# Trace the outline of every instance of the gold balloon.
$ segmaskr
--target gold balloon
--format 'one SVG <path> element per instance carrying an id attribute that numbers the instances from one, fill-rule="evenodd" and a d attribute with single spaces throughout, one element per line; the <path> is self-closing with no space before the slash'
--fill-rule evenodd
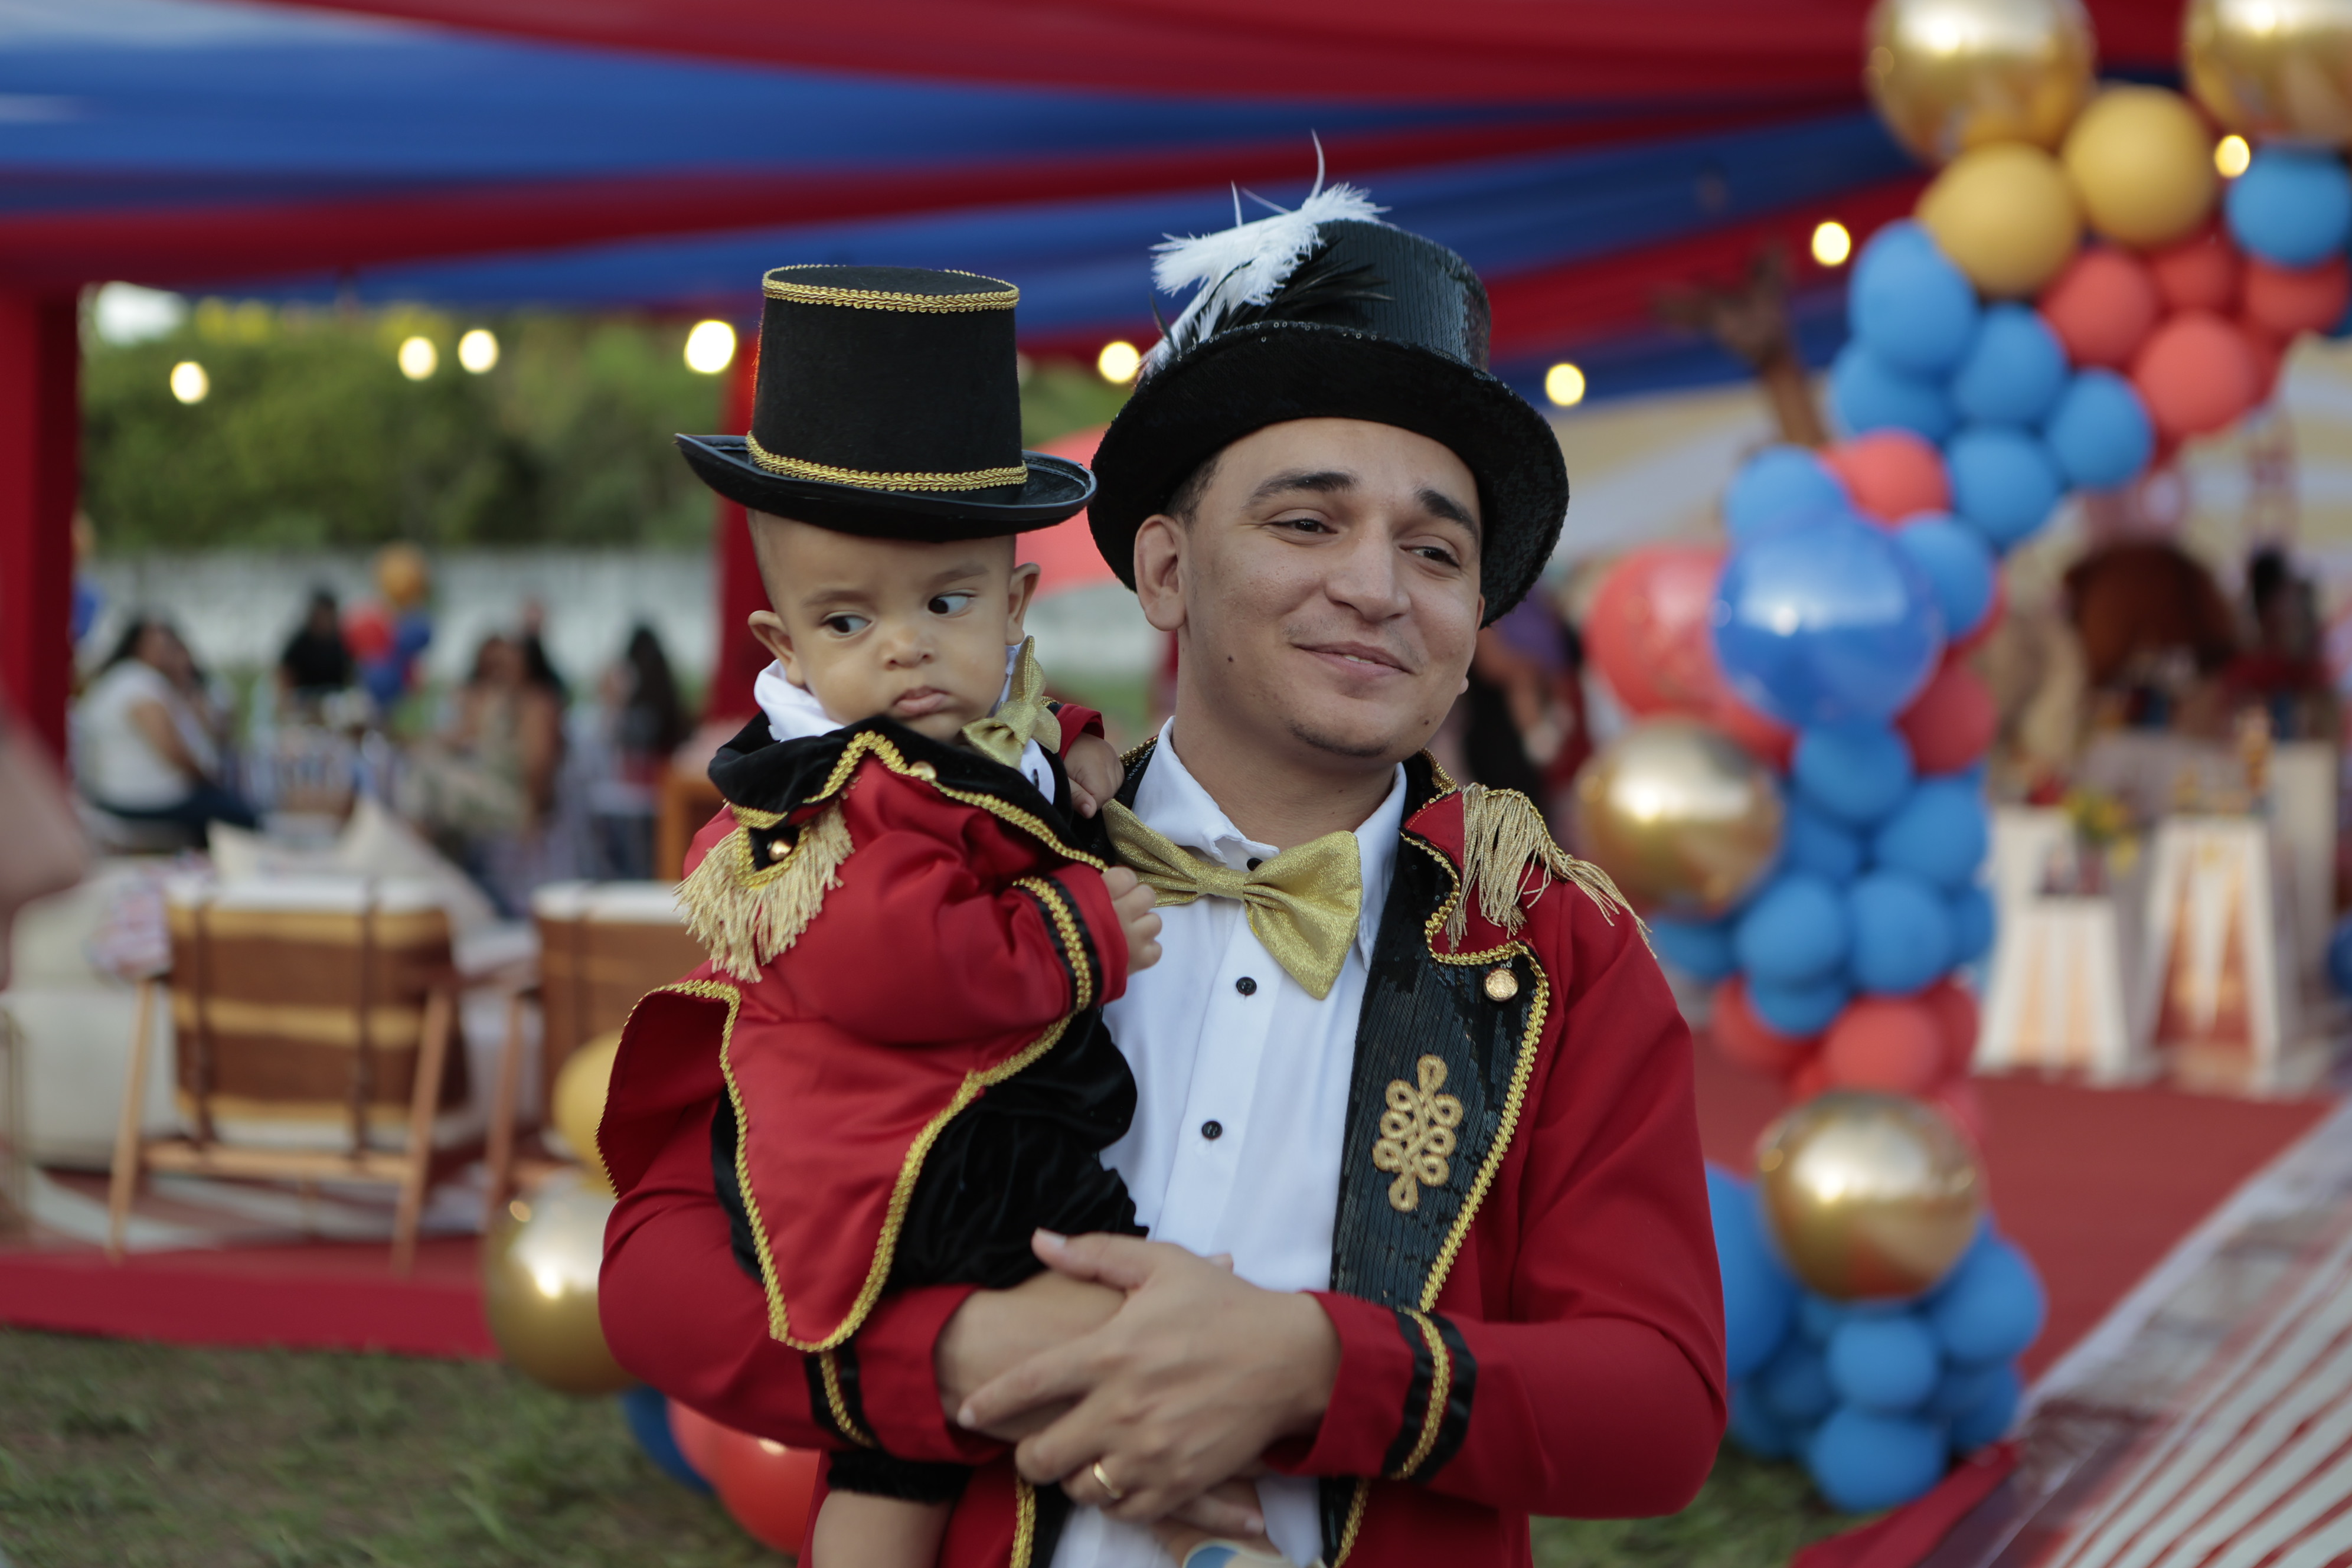
<path id="1" fill-rule="evenodd" d="M 531 1380 L 562 1393 L 586 1395 L 618 1392 L 635 1382 L 614 1361 L 602 1334 L 596 1300 L 605 1226 L 614 1200 L 562 1177 L 527 1199 L 517 1199 L 484 1239 L 483 1258 L 484 1309 L 493 1337 L 511 1364 Z"/>
<path id="2" fill-rule="evenodd" d="M 396 543 L 385 546 L 375 557 L 374 573 L 379 592 L 394 609 L 408 610 L 422 603 L 430 592 L 430 569 L 423 553 L 414 544 Z"/>
<path id="3" fill-rule="evenodd" d="M 1637 910 L 1688 918 L 1709 918 L 1729 909 L 1768 872 L 1780 846 L 1784 807 L 1766 766 L 1722 732 L 1693 720 L 1668 718 L 1643 722 L 1615 738 L 1585 764 L 1575 781 L 1575 827 L 1580 852 L 1609 873 Z"/>
<path id="4" fill-rule="evenodd" d="M 1759 1142 L 1759 1186 L 1762 1205 L 1780 1254 L 1803 1284 L 1820 1294 L 1842 1300 L 1914 1296 L 1930 1288 L 1958 1260 L 1975 1237 L 1986 1204 L 1984 1183 L 1970 1145 L 1946 1117 L 1926 1103 L 1902 1095 L 1833 1090 L 1798 1107 L 1768 1128 Z"/>
<path id="5" fill-rule="evenodd" d="M 2194 107 L 2179 94 L 2159 87 L 2127 85 L 2105 89 L 2078 118 L 2063 143 L 2062 159 L 2092 228 L 2105 237 L 2134 247 L 2158 248 L 2189 237 L 2204 224 L 2219 194 L 2220 176 L 2214 162 L 2214 136 Z"/>
<path id="6" fill-rule="evenodd" d="M 2091 24 L 2080 0 L 1878 0 L 1867 26 L 1864 83 L 1878 111 L 1895 139 L 1921 159 L 1940 164 L 1970 149 L 2000 142 L 2023 142 L 2054 149 L 2089 94 L 2095 52 Z"/>
<path id="7" fill-rule="evenodd" d="M 2228 129 L 2255 139 L 2288 139 L 2352 146 L 2352 0 L 2190 0 L 2184 19 L 2184 57 L 2189 85 L 2197 100 Z"/>
<path id="8" fill-rule="evenodd" d="M 609 1194 L 613 1191 L 596 1140 L 621 1037 L 617 1031 L 577 1047 L 560 1068 L 551 1094 L 551 1118 L 559 1132 L 593 1179 L 593 1184 Z"/>
<path id="9" fill-rule="evenodd" d="M 2056 158 L 2038 148 L 2013 142 L 1968 151 L 1943 171 L 1922 195 L 1916 213 L 1942 252 L 1983 294 L 1994 298 L 2021 298 L 2034 294 L 2072 259 L 2080 243 L 2081 216 L 2070 182 Z"/>

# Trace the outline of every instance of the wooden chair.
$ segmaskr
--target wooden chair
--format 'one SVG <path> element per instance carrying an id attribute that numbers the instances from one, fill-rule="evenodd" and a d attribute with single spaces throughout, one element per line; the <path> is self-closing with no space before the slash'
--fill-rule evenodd
<path id="1" fill-rule="evenodd" d="M 621 1029 L 637 1001 L 647 992 L 680 978 L 703 962 L 703 951 L 685 928 L 670 884 L 651 882 L 570 883 L 544 887 L 533 897 L 532 912 L 541 939 L 538 986 L 514 994 L 488 1128 L 486 1220 L 509 1202 L 518 1185 L 528 1188 L 572 1163 L 556 1158 L 519 1122 L 528 1007 L 536 1002 L 542 1023 L 539 1104 L 551 1105 L 555 1082 L 569 1057 L 581 1047 Z"/>
<path id="2" fill-rule="evenodd" d="M 341 879 L 257 883 L 219 891 L 176 889 L 167 900 L 173 967 L 165 977 L 142 983 L 115 1147 L 110 1198 L 109 1252 L 120 1261 L 131 1198 L 147 1171 L 285 1181 L 381 1184 L 398 1190 L 391 1261 L 397 1274 L 410 1271 L 425 1195 L 438 1169 L 470 1156 L 470 1149 L 436 1150 L 436 1116 L 465 1100 L 465 1053 L 452 1050 L 458 976 L 451 966 L 448 921 L 427 887 Z M 152 1138 L 141 1130 L 154 1007 L 159 997 L 169 998 L 175 1042 L 175 1089 L 186 1131 Z"/>

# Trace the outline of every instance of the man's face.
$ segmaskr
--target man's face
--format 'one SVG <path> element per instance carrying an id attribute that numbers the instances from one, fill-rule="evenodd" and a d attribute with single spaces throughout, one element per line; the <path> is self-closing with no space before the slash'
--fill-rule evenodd
<path id="1" fill-rule="evenodd" d="M 1181 637 L 1180 680 L 1195 691 L 1218 720 L 1319 768 L 1347 760 L 1391 764 L 1424 746 L 1464 688 L 1481 616 L 1479 499 L 1473 474 L 1447 447 L 1393 426 L 1327 417 L 1263 428 L 1223 449 L 1188 523 L 1165 515 L 1146 521 L 1137 542 L 1138 586 L 1150 619 Z"/>
<path id="2" fill-rule="evenodd" d="M 772 611 L 753 614 L 751 628 L 782 663 L 787 679 L 814 695 L 829 719 L 841 725 L 885 715 L 935 741 L 952 743 L 964 725 L 991 713 L 1003 688 L 1007 647 L 1020 642 L 1025 609 L 1039 574 L 1034 564 L 1015 565 L 1013 537 L 947 543 L 868 539 L 762 513 L 752 513 L 754 542 Z"/>

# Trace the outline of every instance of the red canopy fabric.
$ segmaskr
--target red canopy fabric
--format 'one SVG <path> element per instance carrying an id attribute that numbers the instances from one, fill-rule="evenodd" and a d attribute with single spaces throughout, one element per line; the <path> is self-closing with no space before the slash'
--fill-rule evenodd
<path id="1" fill-rule="evenodd" d="M 868 0 L 856 6 L 781 5 L 767 0 L 308 0 L 313 5 L 524 36 L 742 61 L 791 63 L 891 75 L 1181 92 L 1401 102 L 1545 102 L 1711 98 L 1755 103 L 1859 91 L 1859 47 L 1869 0 L 1643 0 L 1637 5 L 1551 0 Z M 2180 0 L 2091 0 L 2105 65 L 2170 68 L 2180 47 Z"/>

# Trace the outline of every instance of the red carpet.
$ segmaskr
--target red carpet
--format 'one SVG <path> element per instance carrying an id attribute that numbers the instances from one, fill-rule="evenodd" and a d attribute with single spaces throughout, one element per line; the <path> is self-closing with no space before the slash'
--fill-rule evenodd
<path id="1" fill-rule="evenodd" d="M 2041 1269 L 2050 1298 L 2049 1327 L 2023 1361 L 2028 1377 L 2036 1374 L 2084 1334 L 2202 1218 L 2332 1109 L 2332 1100 L 2250 1101 L 2189 1095 L 2164 1089 L 2095 1089 L 2022 1079 L 1979 1079 L 1988 1131 L 1986 1159 L 1996 1220 Z M 1785 1104 L 1777 1083 L 1730 1065 L 1700 1041 L 1697 1108 L 1707 1156 L 1746 1175 L 1752 1171 L 1754 1139 Z"/>
<path id="2" fill-rule="evenodd" d="M 17 1326 L 186 1344 L 367 1350 L 442 1357 L 490 1358 L 498 1355 L 480 1310 L 475 1238 L 424 1240 L 412 1274 L 404 1279 L 392 1274 L 385 1244 L 341 1244 L 136 1253 L 118 1267 L 94 1247 L 0 1250 L 0 1321 Z"/>

